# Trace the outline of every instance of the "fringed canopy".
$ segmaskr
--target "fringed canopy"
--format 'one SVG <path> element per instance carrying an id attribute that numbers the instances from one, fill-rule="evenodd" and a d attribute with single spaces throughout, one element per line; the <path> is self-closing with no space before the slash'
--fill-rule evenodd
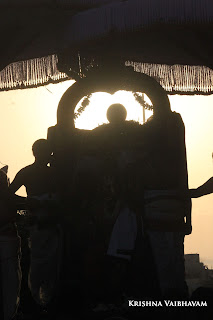
<path id="1" fill-rule="evenodd" d="M 133 0 L 129 1 L 111 0 L 46 0 L 18 1 L 4 1 L 0 13 L 0 27 L 7 32 L 1 37 L 1 47 L 6 49 L 1 51 L 0 68 L 0 90 L 8 90 L 20 88 L 35 87 L 49 83 L 63 81 L 70 78 L 77 79 L 85 76 L 88 70 L 99 67 L 103 64 L 103 57 L 108 56 L 108 64 L 112 69 L 116 63 L 131 67 L 137 72 L 142 72 L 155 78 L 164 88 L 168 93 L 191 94 L 213 94 L 213 65 L 211 55 L 213 51 L 213 2 L 209 0 Z"/>
<path id="2" fill-rule="evenodd" d="M 57 68 L 57 64 L 58 60 L 56 55 L 51 55 L 46 57 L 38 58 L 12 63 L 5 68 L 0 72 L 0 90 L 2 91 L 7 90 L 28 88 L 37 87 L 42 85 L 46 85 L 50 83 L 57 83 L 70 78 L 64 73 L 60 72 Z"/>
<path id="3" fill-rule="evenodd" d="M 213 93 L 213 70 L 209 68 L 200 66 L 174 65 L 171 66 L 167 65 L 142 63 L 138 62 L 131 62 L 129 61 L 125 64 L 133 66 L 135 71 L 144 73 L 154 78 L 158 81 L 168 94 L 197 94 L 208 95 Z"/>
<path id="4" fill-rule="evenodd" d="M 130 61 L 125 61 L 125 67 L 132 67 L 134 71 L 146 74 L 156 79 L 166 91 L 169 94 L 198 94 L 207 95 L 213 93 L 213 70 L 209 68 L 202 66 L 173 65 L 171 66 L 163 64 L 153 64 Z M 67 73 L 59 71 L 57 67 L 58 59 L 57 55 L 52 55 L 50 56 L 13 63 L 3 69 L 0 73 L 0 91 L 29 88 L 33 88 L 52 83 L 56 83 L 71 79 L 77 80 L 80 73 L 80 67 L 76 68 L 72 75 L 68 76 L 71 73 L 67 69 Z"/>

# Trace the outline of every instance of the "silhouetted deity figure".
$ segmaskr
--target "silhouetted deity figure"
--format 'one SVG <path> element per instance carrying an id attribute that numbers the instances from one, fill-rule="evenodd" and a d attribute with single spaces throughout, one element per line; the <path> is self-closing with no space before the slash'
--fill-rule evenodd
<path id="1" fill-rule="evenodd" d="M 30 244 L 31 258 L 29 278 L 30 289 L 33 297 L 38 304 L 47 305 L 52 299 L 56 293 L 56 289 L 58 285 L 59 269 L 62 249 L 61 246 L 61 231 L 60 227 L 57 223 L 58 207 L 58 201 L 56 191 L 56 185 L 55 176 L 51 167 L 48 166 L 51 156 L 51 150 L 48 141 L 44 139 L 40 139 L 35 142 L 32 147 L 32 151 L 35 158 L 34 163 L 22 169 L 18 172 L 10 186 L 11 192 L 15 193 L 21 186 L 25 186 L 30 205 L 32 217 L 34 217 L 34 221 L 30 228 Z"/>
<path id="2" fill-rule="evenodd" d="M 107 253 L 105 276 L 106 278 L 106 284 L 105 292 L 108 293 L 108 298 L 114 301 L 122 294 L 122 290 L 126 284 L 126 273 L 128 266 L 128 260 L 129 256 L 118 252 L 114 252 L 117 248 L 117 240 L 121 241 L 125 242 L 124 247 L 117 249 L 133 249 L 136 232 L 137 227 L 131 212 L 129 202 L 129 195 L 127 191 L 126 180 L 126 168 L 134 157 L 134 149 L 132 146 L 140 131 L 141 125 L 133 121 L 126 121 L 127 112 L 124 106 L 120 104 L 113 104 L 108 108 L 107 113 L 108 124 L 104 124 L 94 129 L 91 134 L 91 141 L 94 154 L 99 161 L 102 167 L 102 199 L 104 210 L 100 213 L 102 217 L 102 228 L 105 232 L 105 249 Z M 117 224 L 121 232 L 116 232 Z M 122 229 L 119 223 L 122 219 Z M 111 236 L 112 228 L 114 234 Z M 118 240 L 117 235 L 122 238 Z"/>
<path id="3" fill-rule="evenodd" d="M 73 260 L 79 263 L 74 272 L 75 276 L 87 268 L 86 280 L 84 288 L 93 288 L 93 293 L 98 290 L 93 280 L 99 278 L 99 285 L 105 292 L 110 291 L 109 284 L 111 280 L 111 292 L 115 294 L 119 286 L 123 286 L 122 282 L 132 261 L 142 269 L 137 271 L 145 277 L 150 265 L 144 266 L 147 262 L 152 264 L 152 271 L 156 273 L 161 297 L 174 295 L 186 298 L 187 290 L 184 277 L 184 253 L 183 248 L 184 234 L 190 233 L 191 226 L 190 215 L 190 203 L 181 201 L 177 195 L 188 187 L 187 174 L 184 125 L 179 114 L 171 112 L 161 118 L 156 114 L 146 123 L 142 125 L 133 121 L 126 121 L 126 110 L 121 104 L 114 104 L 108 108 L 107 116 L 109 123 L 100 126 L 89 132 L 72 128 L 63 133 L 63 128 L 56 127 L 53 131 L 58 131 L 54 147 L 57 173 L 68 172 L 68 178 L 64 187 L 65 194 L 66 212 L 69 213 L 70 221 L 66 226 L 75 226 L 68 247 L 71 252 L 77 254 L 71 256 L 70 263 L 73 269 Z M 117 269 L 117 261 L 122 261 L 123 269 Z M 108 283 L 101 282 L 104 273 Z M 152 253 L 150 260 L 147 254 L 148 250 Z M 99 265 L 97 257 L 103 258 Z M 117 270 L 113 276 L 110 270 Z M 47 134 L 50 142 L 52 134 Z M 110 259 L 107 262 L 105 252 Z M 151 288 L 151 295 L 156 289 Z M 65 180 L 62 174 L 62 181 Z"/>
<path id="4" fill-rule="evenodd" d="M 187 189 L 187 176 L 184 127 L 180 115 L 171 112 L 164 119 L 155 115 L 152 119 L 142 126 L 132 126 L 125 121 L 124 114 L 115 112 L 115 119 L 108 125 L 96 129 L 103 134 L 99 136 L 100 141 L 104 141 L 102 152 L 108 155 L 112 165 L 107 167 L 115 180 L 116 195 L 119 203 L 118 216 L 113 228 L 108 250 L 108 255 L 131 260 L 136 251 L 139 255 L 136 260 L 137 264 L 140 260 L 139 248 L 143 248 L 145 252 L 152 252 L 151 260 L 141 254 L 143 273 L 149 272 L 150 267 L 144 268 L 145 261 L 154 265 L 153 269 L 156 273 L 161 297 L 186 297 L 188 293 L 184 276 L 184 252 L 183 248 L 184 234 L 190 232 L 191 225 L 190 216 L 190 203 L 181 201 L 178 195 L 180 191 Z M 155 289 L 151 288 L 150 293 L 142 293 L 149 296 Z M 115 106 L 111 106 L 111 111 L 116 110 Z M 120 106 L 117 110 L 123 110 Z"/>

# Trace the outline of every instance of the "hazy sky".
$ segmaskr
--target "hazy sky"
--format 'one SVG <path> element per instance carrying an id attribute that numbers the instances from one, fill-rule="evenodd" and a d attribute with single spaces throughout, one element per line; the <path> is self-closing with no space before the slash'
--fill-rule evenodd
<path id="1" fill-rule="evenodd" d="M 31 148 L 34 141 L 40 138 L 46 138 L 48 127 L 56 124 L 56 113 L 58 103 L 64 91 L 71 85 L 71 81 L 66 82 L 33 89 L 16 90 L 5 92 L 0 92 L 0 161 L 4 164 L 9 164 L 9 175 L 11 182 L 16 173 L 23 167 L 33 162 L 34 159 L 32 155 Z M 213 96 L 181 96 L 176 95 L 169 96 L 172 110 L 180 113 L 185 124 L 187 155 L 189 178 L 189 188 L 197 187 L 208 179 L 213 175 L 213 164 L 212 160 L 213 144 Z M 193 200 L 192 220 L 193 228 L 193 233 L 185 238 L 185 253 L 199 253 L 202 262 L 213 268 L 213 195 L 209 195 L 198 199 Z M 128 95 L 122 95 L 118 93 L 115 97 L 97 95 L 94 99 L 90 119 L 87 114 L 81 116 L 79 126 L 84 123 L 85 118 L 90 128 L 106 120 L 105 115 L 98 113 L 101 104 L 104 112 L 110 103 L 117 102 L 123 103 L 127 107 L 134 104 L 134 108 L 128 110 L 128 119 L 134 118 L 136 120 L 141 117 L 140 110 L 132 97 Z M 17 194 L 25 194 L 24 187 Z"/>

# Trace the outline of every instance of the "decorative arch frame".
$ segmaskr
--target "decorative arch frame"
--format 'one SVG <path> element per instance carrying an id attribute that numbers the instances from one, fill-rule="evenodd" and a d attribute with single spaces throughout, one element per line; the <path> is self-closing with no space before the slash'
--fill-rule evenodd
<path id="1" fill-rule="evenodd" d="M 153 116 L 164 117 L 171 112 L 170 103 L 166 92 L 155 79 L 144 74 L 138 73 L 128 69 L 115 72 L 102 71 L 104 70 L 90 72 L 86 77 L 81 79 L 68 88 L 60 99 L 57 112 L 57 124 L 61 127 L 70 127 L 71 121 L 72 119 L 74 122 L 74 111 L 79 101 L 86 96 L 96 92 L 105 92 L 113 95 L 116 91 L 123 90 L 135 92 L 144 92 L 149 98 L 153 105 Z"/>

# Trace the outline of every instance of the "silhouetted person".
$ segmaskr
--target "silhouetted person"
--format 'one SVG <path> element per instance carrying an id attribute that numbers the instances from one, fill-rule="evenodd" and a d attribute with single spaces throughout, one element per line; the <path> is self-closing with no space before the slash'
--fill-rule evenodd
<path id="1" fill-rule="evenodd" d="M 57 213 L 58 207 L 55 178 L 51 167 L 48 166 L 51 155 L 51 150 L 47 140 L 43 139 L 39 139 L 32 145 L 32 151 L 35 158 L 34 163 L 22 169 L 18 172 L 10 186 L 10 190 L 15 193 L 23 184 L 26 189 L 27 195 L 30 200 L 31 212 L 35 220 L 30 229 L 30 241 L 31 259 L 29 280 L 30 288 L 33 297 L 38 304 L 47 305 L 56 293 L 57 282 L 59 274 L 59 269 L 61 253 L 61 232 L 60 228 L 56 222 L 55 217 Z"/>
<path id="2" fill-rule="evenodd" d="M 15 222 L 17 214 L 14 201 L 9 192 L 9 180 L 7 176 L 7 171 L 8 167 L 6 166 L 0 170 L 0 300 L 0 314 L 3 320 L 9 320 L 13 318 L 16 314 L 19 303 L 20 297 L 21 278 L 20 257 L 21 253 L 20 238 L 18 235 L 16 226 Z"/>
<path id="3" fill-rule="evenodd" d="M 53 180 L 54 179 L 52 175 L 51 168 L 47 165 L 50 161 L 51 157 L 51 151 L 48 144 L 47 140 L 41 139 L 35 142 L 32 147 L 32 151 L 35 158 L 34 163 L 25 167 L 18 172 L 15 177 L 10 186 L 11 193 L 15 193 L 21 186 L 25 186 L 28 197 L 38 196 L 50 193 L 52 192 L 54 187 Z"/>

